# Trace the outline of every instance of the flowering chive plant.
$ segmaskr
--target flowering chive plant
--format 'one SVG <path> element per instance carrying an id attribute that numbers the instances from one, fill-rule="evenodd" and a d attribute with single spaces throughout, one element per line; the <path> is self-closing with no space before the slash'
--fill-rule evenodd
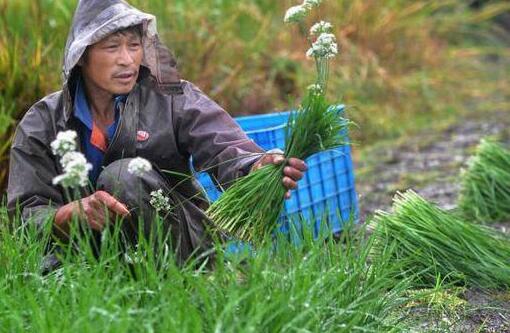
<path id="1" fill-rule="evenodd" d="M 324 150 L 335 148 L 346 143 L 344 135 L 350 122 L 342 117 L 334 106 L 327 102 L 325 95 L 329 71 L 329 61 L 339 52 L 335 37 L 331 32 L 333 27 L 330 23 L 322 21 L 310 28 L 311 38 L 315 38 L 307 55 L 315 59 L 317 71 L 317 82 L 308 87 L 306 95 L 297 111 L 290 116 L 287 126 L 286 139 L 286 145 L 284 154 L 286 158 L 295 157 L 301 159 L 305 159 L 314 154 Z M 273 231 L 277 224 L 278 217 L 283 207 L 283 201 L 286 190 L 282 183 L 284 165 L 268 165 L 250 173 L 236 182 L 215 202 L 211 205 L 207 213 L 218 228 L 231 234 L 243 240 L 260 243 Z M 285 13 L 284 22 L 302 24 L 302 21 L 313 8 L 319 6 L 322 1 L 316 0 L 305 0 L 301 5 L 292 7 Z"/>
<path id="2" fill-rule="evenodd" d="M 332 33 L 333 27 L 331 23 L 325 21 L 321 21 L 311 26 L 309 40 L 311 44 L 310 48 L 306 53 L 307 57 L 314 58 L 316 63 L 317 77 L 317 84 L 321 85 L 325 93 L 327 88 L 327 84 L 329 73 L 329 60 L 335 57 L 338 53 L 338 46 L 335 35 Z M 303 28 L 303 20 L 312 9 L 319 6 L 322 1 L 320 0 L 304 0 L 304 2 L 300 5 L 289 8 L 285 15 L 284 20 L 285 23 L 293 23 L 297 24 L 305 31 Z"/>
<path id="3" fill-rule="evenodd" d="M 326 92 L 329 73 L 329 65 L 330 59 L 334 58 L 338 53 L 338 47 L 335 35 L 327 32 L 321 32 L 312 44 L 311 48 L 307 51 L 306 56 L 315 58 L 317 73 L 317 84 L 321 86 Z M 330 28 L 331 24 L 321 21 L 312 34 L 312 36 L 320 31 L 328 31 L 323 28 Z"/>

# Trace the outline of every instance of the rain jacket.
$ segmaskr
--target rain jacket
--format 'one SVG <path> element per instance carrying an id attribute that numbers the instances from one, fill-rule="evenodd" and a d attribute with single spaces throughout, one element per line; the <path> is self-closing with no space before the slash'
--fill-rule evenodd
<path id="1" fill-rule="evenodd" d="M 129 94 L 120 114 L 117 130 L 105 154 L 104 167 L 117 159 L 139 156 L 145 158 L 161 169 L 191 175 L 190 157 L 196 170 L 207 170 L 220 184 L 227 185 L 235 179 L 248 173 L 253 163 L 259 158 L 263 150 L 251 141 L 224 110 L 191 83 L 180 79 L 173 56 L 160 41 L 157 33 L 155 17 L 137 10 L 121 0 L 81 0 L 76 10 L 66 45 L 63 69 L 63 86 L 62 90 L 47 96 L 32 106 L 18 125 L 11 150 L 10 167 L 8 186 L 8 208 L 12 212 L 19 208 L 23 219 L 41 225 L 51 220 L 58 208 L 67 202 L 62 187 L 52 185 L 53 178 L 63 172 L 57 159 L 51 152 L 50 145 L 59 131 L 78 128 L 77 120 L 73 115 L 73 97 L 79 72 L 77 64 L 87 47 L 120 29 L 136 25 L 142 25 L 144 57 L 137 84 Z M 200 190 L 193 178 L 177 181 L 169 175 L 168 180 L 185 197 L 196 201 L 195 210 L 207 208 L 195 199 Z M 186 213 L 191 217 L 203 218 L 203 213 L 192 209 Z"/>

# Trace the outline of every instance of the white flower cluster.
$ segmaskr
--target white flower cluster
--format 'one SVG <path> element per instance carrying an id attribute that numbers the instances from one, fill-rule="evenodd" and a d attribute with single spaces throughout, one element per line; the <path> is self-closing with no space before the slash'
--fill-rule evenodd
<path id="1" fill-rule="evenodd" d="M 331 23 L 323 21 L 320 21 L 312 26 L 310 30 L 310 34 L 313 36 L 318 36 L 324 33 L 331 33 L 333 27 Z"/>
<path id="2" fill-rule="evenodd" d="M 294 6 L 289 8 L 286 13 L 284 18 L 284 22 L 287 23 L 297 23 L 301 21 L 308 13 L 313 7 L 317 7 L 321 4 L 322 0 L 304 0 L 304 2 L 300 5 Z"/>
<path id="3" fill-rule="evenodd" d="M 78 152 L 70 152 L 65 154 L 62 158 L 60 162 L 64 170 L 64 174 L 58 176 L 53 179 L 53 184 L 59 184 L 65 187 L 69 187 L 86 186 L 88 181 L 88 172 L 92 169 L 92 165 L 88 163 L 85 157 L 82 153 Z"/>
<path id="4" fill-rule="evenodd" d="M 131 160 L 128 165 L 128 172 L 132 174 L 140 177 L 144 175 L 147 171 L 148 172 L 152 170 L 152 165 L 149 161 L 145 159 L 140 157 L 136 157 Z"/>
<path id="5" fill-rule="evenodd" d="M 86 157 L 81 153 L 76 151 L 76 142 L 77 134 L 75 131 L 69 130 L 70 131 L 59 132 L 56 138 L 50 145 L 54 154 L 61 157 L 60 163 L 63 168 L 64 172 L 62 175 L 56 176 L 53 180 L 54 185 L 58 184 L 65 187 L 82 187 L 87 185 L 89 172 L 92 168 L 91 164 L 87 162 Z"/>
<path id="6" fill-rule="evenodd" d="M 306 54 L 308 57 L 323 58 L 329 59 L 335 57 L 338 53 L 338 46 L 336 42 L 336 36 L 330 33 L 322 33 L 312 45 L 312 47 L 308 50 Z"/>
<path id="7" fill-rule="evenodd" d="M 169 202 L 170 199 L 164 195 L 162 189 L 158 189 L 160 190 L 150 192 L 150 197 L 151 195 L 150 204 L 156 209 L 157 213 L 161 211 L 166 212 L 170 211 L 171 207 L 170 203 Z"/>
<path id="8" fill-rule="evenodd" d="M 76 145 L 77 133 L 71 129 L 67 131 L 59 132 L 55 140 L 50 143 L 53 154 L 59 156 L 63 156 L 67 153 L 76 150 Z"/>
<path id="9" fill-rule="evenodd" d="M 287 23 L 297 23 L 299 22 L 307 15 L 308 11 L 303 5 L 298 5 L 300 6 L 294 6 L 289 8 L 286 13 L 284 18 L 284 22 Z"/>

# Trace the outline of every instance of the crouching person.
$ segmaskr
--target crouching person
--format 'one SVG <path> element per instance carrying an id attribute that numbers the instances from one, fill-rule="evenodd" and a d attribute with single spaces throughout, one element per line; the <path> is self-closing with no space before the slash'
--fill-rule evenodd
<path id="1" fill-rule="evenodd" d="M 18 126 L 11 150 L 8 190 L 8 207 L 12 213 L 19 206 L 24 221 L 41 225 L 50 218 L 56 236 L 66 240 L 72 218 L 79 218 L 82 224 L 98 233 L 103 232 L 109 219 L 117 217 L 125 219 L 121 229 L 129 241 L 136 242 L 140 230 L 147 234 L 151 231 L 154 212 L 150 204 L 150 193 L 161 189 L 166 193 L 172 193 L 169 203 L 175 207 L 164 221 L 164 232 L 169 232 L 179 262 L 184 262 L 194 253 L 206 251 L 211 245 L 211 238 L 207 231 L 211 225 L 204 212 L 207 204 L 193 178 L 189 163 L 192 155 L 195 169 L 209 171 L 221 186 L 227 186 L 236 179 L 265 164 L 284 162 L 281 155 L 267 154 L 247 137 L 231 117 L 219 106 L 191 83 L 180 78 L 173 56 L 159 40 L 155 24 L 155 17 L 137 10 L 121 0 L 86 0 L 78 4 L 65 48 L 62 90 L 47 96 L 30 108 Z M 86 158 L 87 168 L 86 182 L 80 182 L 82 198 L 73 202 L 67 198 L 63 179 L 58 177 L 66 172 L 59 157 L 52 149 L 51 144 L 61 131 L 76 131 L 77 150 Z M 288 189 L 293 189 L 307 167 L 302 160 L 290 159 L 284 172 L 283 185 Z M 144 175 L 133 175 L 127 166 L 138 156 L 150 162 L 151 168 Z M 175 174 L 191 176 L 178 178 Z"/>

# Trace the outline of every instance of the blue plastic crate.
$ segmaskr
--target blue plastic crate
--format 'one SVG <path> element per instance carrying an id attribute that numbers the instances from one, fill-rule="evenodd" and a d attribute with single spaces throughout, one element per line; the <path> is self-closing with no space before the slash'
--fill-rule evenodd
<path id="1" fill-rule="evenodd" d="M 291 199 L 285 201 L 284 210 L 280 218 L 280 231 L 287 233 L 291 231 L 299 233 L 302 227 L 301 221 L 315 221 L 312 226 L 314 235 L 318 235 L 320 231 L 337 233 L 342 230 L 342 225 L 352 220 L 357 223 L 358 217 L 358 206 L 354 180 L 354 175 L 350 145 L 345 145 L 334 150 L 330 150 L 316 154 L 307 159 L 308 170 L 302 180 L 298 182 L 298 188 L 292 192 Z M 241 117 L 235 119 L 248 136 L 265 150 L 276 148 L 284 149 L 285 143 L 285 134 L 289 112 L 278 113 Z M 203 172 L 197 174 L 197 178 L 204 188 L 210 200 L 214 201 L 222 194 L 217 189 L 207 173 Z M 344 108 L 343 105 L 337 107 L 338 112 L 342 112 Z M 320 224 L 327 221 L 327 225 Z"/>

